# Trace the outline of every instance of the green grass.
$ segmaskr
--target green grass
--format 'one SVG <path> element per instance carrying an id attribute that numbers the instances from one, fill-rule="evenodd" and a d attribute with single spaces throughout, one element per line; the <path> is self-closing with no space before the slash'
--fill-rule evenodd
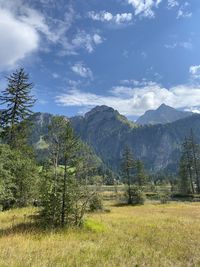
<path id="1" fill-rule="evenodd" d="M 47 267 L 62 266 L 100 266 L 127 266 L 151 266 L 155 267 L 170 266 L 176 267 L 189 266 L 200 266 L 200 203 L 179 203 L 175 202 L 163 205 L 156 203 L 148 203 L 143 206 L 135 206 L 137 207 L 125 206 L 118 207 L 107 201 L 106 206 L 111 209 L 111 213 L 105 213 L 87 214 L 83 229 L 68 229 L 46 232 L 31 225 L 32 219 L 27 216 L 35 213 L 37 210 L 33 208 L 19 209 L 0 213 L 0 267 L 8 266 L 10 267 L 37 266 Z"/>
<path id="2" fill-rule="evenodd" d="M 39 149 L 47 149 L 49 147 L 47 143 L 45 141 L 43 136 L 40 136 L 40 140 L 36 143 L 36 148 Z"/>

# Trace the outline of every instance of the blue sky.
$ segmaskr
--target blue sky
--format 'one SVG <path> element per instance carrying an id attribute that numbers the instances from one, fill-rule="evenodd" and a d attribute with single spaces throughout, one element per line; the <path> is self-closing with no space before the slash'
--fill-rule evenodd
<path id="1" fill-rule="evenodd" d="M 200 112 L 200 0 L 194 0 L 189 1 L 181 0 L 85 0 L 0 0 L 0 83 L 1 89 L 5 88 L 6 82 L 4 77 L 19 67 L 24 67 L 30 75 L 30 79 L 34 82 L 34 93 L 38 100 L 33 110 L 70 116 L 82 114 L 97 105 L 107 105 L 117 109 L 121 113 L 133 119 L 141 115 L 148 109 L 154 109 L 164 102 L 172 107 Z"/>

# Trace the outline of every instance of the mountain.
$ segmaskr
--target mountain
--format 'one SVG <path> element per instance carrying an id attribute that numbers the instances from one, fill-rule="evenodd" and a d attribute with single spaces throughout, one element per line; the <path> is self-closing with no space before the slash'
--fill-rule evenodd
<path id="1" fill-rule="evenodd" d="M 200 115 L 194 114 L 190 116 L 171 123 L 136 127 L 136 125 L 129 124 L 128 120 L 122 116 L 116 111 L 111 108 L 105 106 L 101 106 L 93 109 L 84 116 L 82 117 L 75 117 L 70 120 L 75 131 L 81 138 L 85 142 L 92 146 L 99 157 L 110 167 L 115 170 L 119 170 L 121 163 L 121 158 L 123 150 L 126 145 L 130 147 L 134 153 L 136 157 L 144 161 L 146 168 L 151 171 L 156 172 L 163 170 L 170 172 L 176 172 L 180 156 L 181 145 L 184 140 L 184 138 L 190 134 L 192 128 L 198 142 L 200 142 Z"/>
<path id="2" fill-rule="evenodd" d="M 176 121 L 177 120 L 187 117 L 193 114 L 192 112 L 186 112 L 177 110 L 171 107 L 164 104 L 162 104 L 158 109 L 154 110 L 149 110 L 145 112 L 145 114 L 138 118 L 137 123 L 137 124 L 142 125 L 146 125 L 153 124 L 151 125 L 160 124 L 164 124 Z"/>
<path id="3" fill-rule="evenodd" d="M 163 124 L 139 126 L 131 122 L 125 117 L 119 114 L 119 112 L 107 106 L 98 106 L 87 113 L 83 116 L 77 116 L 69 119 L 76 134 L 93 149 L 96 154 L 103 162 L 107 166 L 115 171 L 120 171 L 122 153 L 125 146 L 128 145 L 132 150 L 136 158 L 143 160 L 147 169 L 153 172 L 165 171 L 169 173 L 176 173 L 180 156 L 181 145 L 184 140 L 184 138 L 190 134 L 192 128 L 196 139 L 200 143 L 200 114 L 195 114 L 171 123 Z M 35 148 L 38 153 L 38 157 L 41 158 L 45 155 L 46 144 L 44 140 L 44 137 L 48 130 L 48 125 L 53 115 L 45 113 L 37 113 L 32 116 L 33 129 L 30 138 L 30 142 Z"/>

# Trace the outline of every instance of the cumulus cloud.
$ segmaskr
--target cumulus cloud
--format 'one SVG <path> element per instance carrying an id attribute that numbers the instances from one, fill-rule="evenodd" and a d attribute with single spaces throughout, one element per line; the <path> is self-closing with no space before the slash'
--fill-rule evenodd
<path id="1" fill-rule="evenodd" d="M 84 78 L 88 78 L 92 79 L 93 78 L 93 74 L 90 68 L 86 67 L 83 62 L 79 62 L 75 64 L 71 67 L 71 68 L 73 72 L 80 76 Z"/>
<path id="2" fill-rule="evenodd" d="M 127 0 L 129 4 L 131 4 L 132 5 L 134 9 L 135 15 L 141 15 L 145 17 L 154 17 L 154 9 L 157 8 L 162 1 L 163 0 Z"/>
<path id="3" fill-rule="evenodd" d="M 164 103 L 173 107 L 178 108 L 185 108 L 197 107 L 200 102 L 200 86 L 184 85 L 179 85 L 168 89 L 156 83 L 152 82 L 146 82 L 145 84 L 137 87 L 121 86 L 113 87 L 108 96 L 100 95 L 88 92 L 83 92 L 79 90 L 75 89 L 69 90 L 68 93 L 57 96 L 56 100 L 57 104 L 64 106 L 75 106 L 83 108 L 90 107 L 98 105 L 107 105 L 112 107 L 117 110 L 121 113 L 128 116 L 138 116 L 143 114 L 146 110 L 151 109 L 155 109 Z"/>
<path id="4" fill-rule="evenodd" d="M 38 49 L 39 41 L 39 36 L 37 31 L 34 27 L 22 20 L 18 19 L 8 10 L 4 9 L 0 6 L 0 34 L 1 38 L 0 45 L 0 67 L 1 69 L 13 67 L 16 63 L 18 61 L 25 58 L 29 54 Z"/>
<path id="5" fill-rule="evenodd" d="M 17 64 L 19 60 L 22 60 L 32 53 L 36 51 L 41 48 L 42 41 L 42 37 L 51 42 L 57 42 L 60 36 L 61 25 L 56 24 L 56 31 L 53 23 L 48 22 L 46 17 L 37 10 L 28 5 L 24 0 L 18 0 L 14 1 L 10 0 L 4 1 L 0 0 L 0 34 L 1 38 L 0 47 L 0 68 L 2 69 L 13 68 Z"/>
<path id="6" fill-rule="evenodd" d="M 77 55 L 79 49 L 84 49 L 91 54 L 94 51 L 95 47 L 103 42 L 103 38 L 96 32 L 92 33 L 87 33 L 78 29 L 73 36 L 68 37 L 67 33 L 76 17 L 75 11 L 70 4 L 68 4 L 60 17 L 52 17 L 45 11 L 42 13 L 33 8 L 34 4 L 32 1 L 16 0 L 0 0 L 0 70 L 4 70 L 15 67 L 20 60 L 23 60 L 33 53 L 39 50 L 44 51 L 50 51 L 50 44 L 57 45 L 59 50 L 65 55 Z"/>
<path id="7" fill-rule="evenodd" d="M 194 79 L 200 78 L 200 65 L 194 65 L 189 68 L 189 73 L 191 74 L 192 78 L 196 78 Z"/>
<path id="8" fill-rule="evenodd" d="M 96 21 L 107 22 L 119 25 L 126 23 L 128 23 L 132 21 L 133 17 L 132 13 L 119 13 L 115 15 L 112 14 L 112 13 L 104 11 L 97 13 L 93 11 L 92 11 L 88 13 L 88 17 Z"/>

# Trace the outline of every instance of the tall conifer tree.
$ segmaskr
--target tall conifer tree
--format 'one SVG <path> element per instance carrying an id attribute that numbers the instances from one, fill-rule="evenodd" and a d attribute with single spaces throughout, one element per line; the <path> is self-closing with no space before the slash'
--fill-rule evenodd
<path id="1" fill-rule="evenodd" d="M 20 68 L 13 73 L 7 78 L 8 84 L 6 89 L 2 91 L 0 98 L 0 103 L 3 107 L 3 110 L 1 114 L 1 125 L 4 129 L 4 133 L 6 136 L 7 141 L 11 146 L 15 146 L 16 138 L 17 140 L 16 134 L 16 130 L 20 123 L 21 123 L 32 113 L 31 109 L 34 104 L 36 100 L 34 98 L 31 94 L 31 91 L 33 87 L 33 84 L 29 82 L 29 75 L 25 72 L 23 68 Z"/>

